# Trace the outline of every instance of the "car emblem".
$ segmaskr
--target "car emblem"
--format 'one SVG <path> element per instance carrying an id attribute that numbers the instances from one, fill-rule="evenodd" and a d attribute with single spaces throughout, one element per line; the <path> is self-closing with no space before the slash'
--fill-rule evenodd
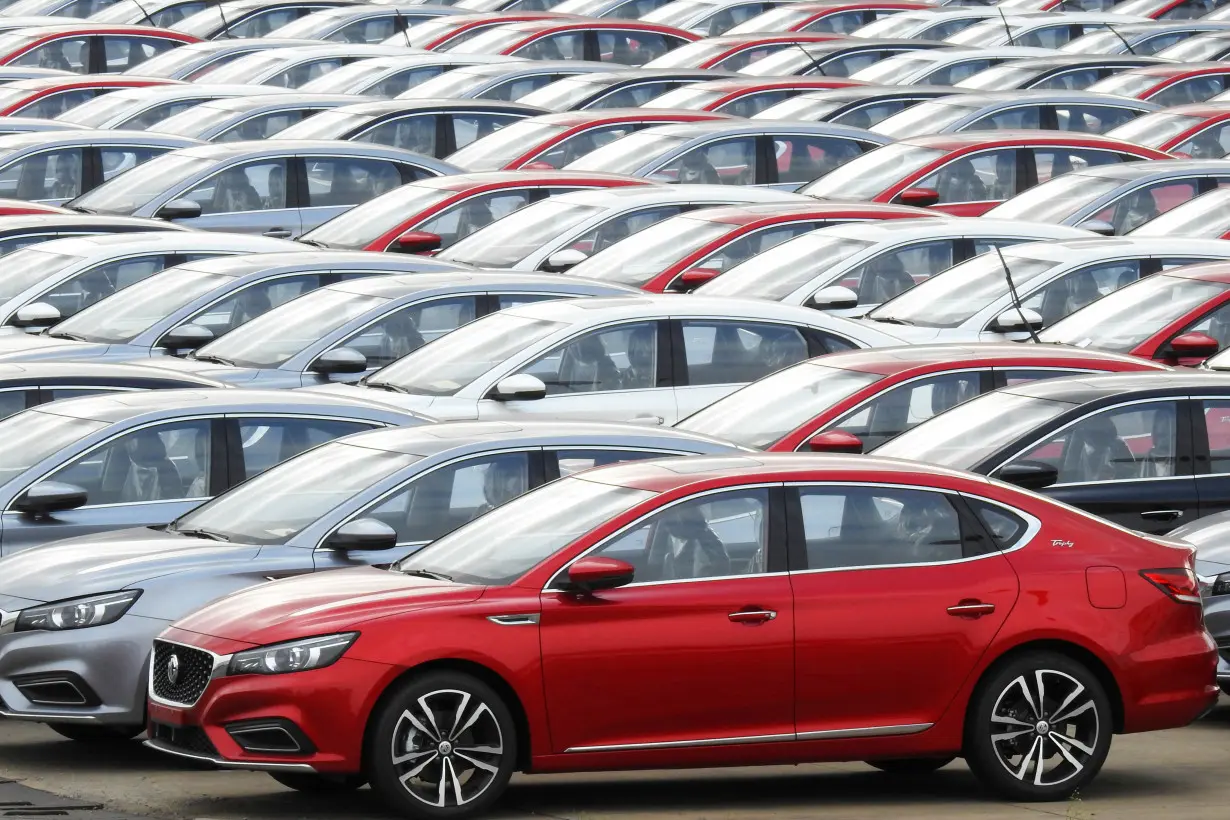
<path id="1" fill-rule="evenodd" d="M 173 654 L 169 659 L 167 663 L 167 667 L 166 671 L 169 684 L 173 686 L 177 684 L 180 668 L 179 660 L 177 655 Z"/>

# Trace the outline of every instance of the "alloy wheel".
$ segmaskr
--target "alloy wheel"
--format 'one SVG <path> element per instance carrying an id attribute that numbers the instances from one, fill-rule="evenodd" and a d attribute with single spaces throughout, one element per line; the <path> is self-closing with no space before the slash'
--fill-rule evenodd
<path id="1" fill-rule="evenodd" d="M 1038 668 L 1013 678 L 999 694 L 991 711 L 990 741 L 996 756 L 1005 769 L 1017 780 L 1040 787 L 1056 786 L 1081 775 L 1096 753 L 1101 729 L 1094 694 L 1072 675 L 1054 669 Z"/>

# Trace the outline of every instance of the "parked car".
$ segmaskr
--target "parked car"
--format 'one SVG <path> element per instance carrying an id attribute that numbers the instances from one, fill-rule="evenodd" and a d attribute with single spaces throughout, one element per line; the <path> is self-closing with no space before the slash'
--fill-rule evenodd
<path id="1" fill-rule="evenodd" d="M 421 48 L 439 52 L 446 52 L 453 46 L 461 43 L 492 27 L 517 22 L 555 19 L 561 16 L 557 11 L 509 11 L 476 13 L 439 17 L 418 24 L 406 34 L 395 36 L 396 40 L 415 48 Z"/>
<path id="2" fill-rule="evenodd" d="M 22 134 L 36 132 L 43 132 L 73 130 L 82 127 L 54 119 L 48 119 L 32 117 L 21 117 L 5 116 L 0 118 L 0 135 Z"/>
<path id="3" fill-rule="evenodd" d="M 1174 207 L 1128 232 L 1129 236 L 1154 237 L 1174 236 L 1179 237 L 1225 239 L 1230 238 L 1230 190 L 1218 187 Z"/>
<path id="4" fill-rule="evenodd" d="M 199 140 L 222 143 L 268 139 L 294 125 L 323 111 L 364 102 L 362 97 L 351 95 L 311 93 L 279 88 L 278 93 L 270 94 L 259 92 L 254 95 L 217 99 L 199 104 L 163 120 L 149 130 L 161 133 L 174 134 Z"/>
<path id="5" fill-rule="evenodd" d="M 369 3 L 349 4 L 316 11 L 273 30 L 269 36 L 310 39 L 328 42 L 378 44 L 398 34 L 402 34 L 416 24 L 441 17 L 466 14 L 465 10 L 442 4 L 392 2 L 379 4 Z"/>
<path id="6" fill-rule="evenodd" d="M 278 49 L 317 45 L 311 41 L 276 40 L 269 38 L 243 38 L 193 43 L 153 57 L 138 66 L 139 73 L 144 76 L 191 81 L 199 80 L 214 70 L 246 55 Z"/>
<path id="7" fill-rule="evenodd" d="M 210 3 L 206 0 L 115 0 L 115 2 L 97 4 L 93 7 L 106 6 L 88 15 L 88 19 L 99 23 L 137 25 L 145 25 L 157 27 L 168 27 L 193 14 L 205 9 Z"/>
<path id="8" fill-rule="evenodd" d="M 1155 148 L 1180 157 L 1203 159 L 1223 158 L 1230 150 L 1230 102 L 1211 102 L 1174 106 L 1128 122 L 1109 132 L 1110 136 Z"/>
<path id="9" fill-rule="evenodd" d="M 478 816 L 499 800 L 513 769 L 631 768 L 873 758 L 873 765 L 931 771 L 960 753 L 986 785 L 1013 801 L 1062 799 L 1091 782 L 1108 752 L 1111 732 L 1184 726 L 1216 703 L 1216 651 L 1202 623 L 1192 550 L 1149 539 L 1007 486 L 960 473 L 873 459 L 762 455 L 698 457 L 682 470 L 669 460 L 620 465 L 560 480 L 527 494 L 392 566 L 293 578 L 239 593 L 178 621 L 154 642 L 149 745 L 181 757 L 245 768 L 286 759 L 227 731 L 243 718 L 283 716 L 276 726 L 315 738 L 313 752 L 299 757 L 312 771 L 276 772 L 281 783 L 310 790 L 326 772 L 347 786 L 369 778 L 390 807 L 407 817 Z M 1109 575 L 1102 610 L 1063 590 L 1085 573 Z M 1004 739 L 1004 724 L 1046 697 L 1062 705 Z M 472 668 L 420 666 L 455 654 L 482 655 Z M 664 676 L 690 694 L 686 713 L 661 693 Z M 843 657 L 860 674 L 832 675 L 835 634 Z M 903 663 L 919 666 L 915 686 L 901 687 L 897 672 Z M 707 612 L 692 631 L 678 629 L 678 612 Z M 691 552 L 711 551 L 712 561 L 675 558 L 678 543 Z M 187 671 L 174 686 L 163 673 L 172 658 Z M 464 733 L 415 728 L 445 725 L 461 713 Z M 1043 627 L 1054 643 L 1023 650 Z M 631 704 L 618 718 L 594 704 Z M 451 737 L 448 755 L 440 755 L 435 737 Z M 1074 658 L 1067 646 L 1096 647 Z M 892 626 L 879 616 L 891 604 Z"/>
<path id="10" fill-rule="evenodd" d="M 1227 513 L 1220 513 L 1186 523 L 1168 533 L 1166 537 L 1188 542 L 1196 548 L 1195 570 L 1203 603 L 1205 624 L 1218 646 L 1217 682 L 1224 693 L 1230 689 L 1230 654 L 1225 647 L 1227 640 L 1226 613 L 1227 595 L 1230 591 L 1227 585 L 1230 580 L 1226 575 L 1230 570 L 1224 548 Z"/>
<path id="11" fill-rule="evenodd" d="M 1230 30 L 1230 22 L 1188 20 L 1164 23 L 1154 22 L 1132 24 L 1090 32 L 1074 39 L 1062 46 L 1060 50 L 1068 53 L 1154 55 L 1169 47 L 1205 33 Z"/>
<path id="12" fill-rule="evenodd" d="M 1216 0 L 1206 3 L 1199 0 L 1125 0 L 1117 5 L 1121 12 L 1127 14 L 1137 14 L 1157 20 L 1184 20 L 1214 15 L 1209 19 L 1218 19 L 1222 3 Z"/>
<path id="13" fill-rule="evenodd" d="M 172 29 L 190 34 L 202 40 L 224 39 L 257 41 L 283 25 L 320 10 L 349 4 L 351 0 L 227 0 L 225 6 L 212 4 L 172 25 Z"/>
<path id="14" fill-rule="evenodd" d="M 160 231 L 185 231 L 189 228 L 160 220 L 96 215 L 69 212 L 60 214 L 9 215 L 0 220 L 0 257 L 20 249 L 56 239 L 122 233 L 127 234 Z"/>
<path id="15" fill-rule="evenodd" d="M 609 63 L 575 60 L 529 60 L 518 58 L 512 64 L 478 65 L 458 68 L 440 77 L 429 80 L 397 96 L 402 99 L 417 98 L 447 98 L 470 99 L 474 98 L 515 101 L 534 90 L 545 86 L 562 78 L 587 73 L 608 72 L 612 69 Z"/>
<path id="16" fill-rule="evenodd" d="M 0 86 L 0 116 L 5 117 L 16 115 L 38 118 L 53 118 L 83 103 L 116 90 L 167 84 L 175 81 L 126 75 L 87 75 L 83 76 L 65 75 L 65 76 L 16 81 Z"/>
<path id="17" fill-rule="evenodd" d="M 860 27 L 842 33 L 858 37 L 877 38 L 885 37 L 942 41 L 962 30 L 983 20 L 991 19 L 998 20 L 1002 10 L 995 5 L 959 4 L 938 8 L 934 5 L 926 4 L 895 14 L 880 16 Z"/>
<path id="18" fill-rule="evenodd" d="M 778 51 L 793 49 L 810 44 L 827 42 L 841 38 L 835 34 L 804 34 L 789 32 L 761 32 L 752 34 L 714 36 L 681 46 L 654 60 L 645 67 L 652 68 L 686 68 L 737 71 L 754 62 Z M 796 7 L 797 2 L 788 2 L 785 6 Z"/>
<path id="19" fill-rule="evenodd" d="M 841 38 L 826 42 L 807 44 L 775 52 L 740 69 L 740 73 L 761 77 L 820 75 L 830 77 L 847 77 L 880 61 L 899 54 L 913 51 L 946 47 L 946 43 L 922 40 L 885 38 Z"/>
<path id="20" fill-rule="evenodd" d="M 789 31 L 833 33 L 847 35 L 871 23 L 915 10 L 935 8 L 932 3 L 916 0 L 845 0 L 841 2 L 824 2 L 790 2 L 779 5 L 745 21 L 728 30 L 730 34 Z"/>
<path id="21" fill-rule="evenodd" d="M 395 97 L 428 80 L 442 75 L 458 67 L 510 63 L 517 62 L 517 58 L 500 55 L 460 55 L 411 53 L 400 56 L 375 57 L 357 61 L 337 68 L 304 84 L 302 88 L 305 92 L 350 94 L 376 98 Z"/>
<path id="22" fill-rule="evenodd" d="M 520 97 L 520 102 L 557 112 L 598 109 L 636 107 L 678 89 L 688 88 L 722 76 L 735 76 L 724 72 L 699 69 L 659 69 L 638 68 L 604 73 L 593 73 L 564 78 Z"/>
<path id="23" fill-rule="evenodd" d="M 1227 90 L 1230 79 L 1230 64 L 1213 62 L 1207 63 L 1165 64 L 1132 69 L 1115 74 L 1089 86 L 1088 90 L 1137 98 L 1150 101 L 1164 107 L 1205 101 Z"/>
<path id="24" fill-rule="evenodd" d="M 954 87 L 926 86 L 874 86 L 859 85 L 842 88 L 809 91 L 778 102 L 753 115 L 752 119 L 770 119 L 817 122 L 827 122 L 861 128 L 868 128 L 923 101 L 960 94 L 964 89 Z"/>
<path id="25" fill-rule="evenodd" d="M 642 15 L 671 1 L 672 0 L 565 0 L 552 4 L 552 12 L 542 12 L 558 15 L 565 14 L 585 17 L 602 18 L 637 19 Z M 534 3 L 521 3 L 521 8 Z"/>
<path id="26" fill-rule="evenodd" d="M 899 54 L 852 73 L 851 78 L 875 84 L 920 85 L 936 85 L 949 86 L 989 68 L 1007 62 L 1052 54 L 1049 49 L 1006 45 L 993 47 L 981 47 L 945 48 Z"/>
<path id="27" fill-rule="evenodd" d="M 314 45 L 252 53 L 238 58 L 211 71 L 210 82 L 227 83 L 245 83 L 292 88 L 298 88 L 343 66 L 366 59 L 383 56 L 399 56 L 408 53 L 404 46 L 341 43 L 331 44 L 318 44 Z"/>
<path id="28" fill-rule="evenodd" d="M 352 209 L 302 235 L 298 240 L 309 245 L 331 249 L 381 251 L 400 253 L 424 253 L 444 249 L 521 208 L 554 196 L 582 191 L 649 184 L 644 180 L 623 176 L 553 171 L 512 171 L 453 175 L 422 180 L 404 185 Z"/>
<path id="29" fill-rule="evenodd" d="M 686 30 L 702 37 L 713 37 L 721 35 L 740 23 L 747 21 L 780 4 L 783 0 L 675 0 L 641 15 L 639 19 Z"/>
<path id="30" fill-rule="evenodd" d="M 459 169 L 438 160 L 403 150 L 359 142 L 292 140 L 262 140 L 187 148 L 164 155 L 71 201 L 73 208 L 84 212 L 188 220 L 193 228 L 261 234 L 291 239 L 356 205 L 416 179 L 453 173 Z"/>
<path id="31" fill-rule="evenodd" d="M 891 332 L 916 343 L 943 341 L 1019 341 L 1029 338 L 1030 331 L 1048 327 L 1102 297 L 1154 273 L 1184 265 L 1229 258 L 1227 244 L 1218 240 L 1156 239 L 1116 237 L 1028 243 L 970 259 L 901 294 L 867 314 L 866 321 L 888 325 Z"/>
<path id="32" fill-rule="evenodd" d="M 864 85 L 845 78 L 801 77 L 792 76 L 778 78 L 764 77 L 714 80 L 698 83 L 668 92 L 644 104 L 645 108 L 678 108 L 718 112 L 734 116 L 751 117 L 771 106 L 799 95 L 819 90 L 836 89 Z"/>
<path id="33" fill-rule="evenodd" d="M 460 53 L 490 53 L 511 55 L 534 60 L 584 60 L 632 66 L 643 65 L 677 47 L 701 38 L 691 32 L 642 20 L 632 21 L 609 19 L 562 18 L 557 20 L 546 20 L 512 23 L 487 29 L 474 37 L 451 47 L 450 51 Z"/>
<path id="34" fill-rule="evenodd" d="M 57 116 L 55 121 L 64 123 L 66 127 L 141 130 L 153 129 L 164 120 L 198 105 L 216 100 L 246 97 L 270 92 L 292 93 L 290 89 L 273 88 L 265 86 L 191 83 L 150 86 L 117 90 L 84 102 Z"/>
<path id="35" fill-rule="evenodd" d="M 92 22 L 13 30 L 0 35 L 0 65 L 28 66 L 57 69 L 77 74 L 108 74 L 128 71 L 156 55 L 189 43 L 197 42 L 198 38 L 182 32 L 145 26 L 109 25 Z"/>
<path id="36" fill-rule="evenodd" d="M 1107 94 L 1079 91 L 1015 90 L 995 93 L 964 93 L 927 101 L 886 119 L 871 127 L 872 131 L 896 138 L 955 132 L 1023 129 L 1102 134 L 1142 116 L 1159 110 L 1154 104 Z M 1118 133 L 1109 135 L 1130 142 L 1138 142 Z"/>
<path id="37" fill-rule="evenodd" d="M 1125 355 L 1059 346 L 1009 344 L 925 345 L 840 352 L 807 360 L 760 379 L 678 422 L 676 428 L 729 440 L 754 449 L 783 452 L 868 452 L 932 417 L 980 395 L 1028 381 L 1093 373 L 1167 369 L 1164 365 Z"/>
<path id="38" fill-rule="evenodd" d="M 16 630 L 1 637 L 0 687 L 5 693 L 3 711 L 6 717 L 44 722 L 61 735 L 82 741 L 123 740 L 143 731 L 151 641 L 170 623 L 215 598 L 263 582 L 263 576 L 308 573 L 386 562 L 422 547 L 467 521 L 536 487 L 590 465 L 673 456 L 740 452 L 736 447 L 696 435 L 641 425 L 530 423 L 516 427 L 492 422 L 386 429 L 349 436 L 320 445 L 175 520 L 166 530 L 129 529 L 79 538 L 8 559 L 1 602 L 8 606 L 21 600 L 87 598 L 138 582 L 142 584 L 139 602 L 89 632 L 73 632 L 71 644 L 56 630 Z M 75 691 L 87 690 L 95 696 L 85 704 L 39 698 L 39 688 L 27 686 L 20 655 L 40 657 L 52 680 L 69 680 Z M 384 537 L 342 549 L 345 534 L 359 530 Z M 304 394 L 282 393 L 287 400 L 301 402 L 311 398 Z M 33 652 L 6 650 L 18 646 Z"/>
<path id="39" fill-rule="evenodd" d="M 1001 203 L 1039 184 L 1077 169 L 1089 170 L 1091 166 L 1114 165 L 1148 159 L 1172 159 L 1167 153 L 1100 135 L 1050 131 L 1006 131 L 1002 132 L 971 132 L 907 138 L 865 154 L 800 189 L 800 193 L 820 198 L 853 199 L 933 207 L 956 216 L 981 216 Z M 1017 219 L 1017 211 L 1009 209 L 994 215 Z"/>
<path id="40" fill-rule="evenodd" d="M 1196 35 L 1183 40 L 1158 52 L 1160 58 L 1182 62 L 1204 62 L 1222 60 L 1230 51 L 1230 32 L 1213 32 Z"/>
<path id="41" fill-rule="evenodd" d="M 1140 16 L 1098 11 L 1065 11 L 1060 14 L 1045 12 L 1032 12 L 1014 13 L 999 19 L 988 19 L 963 29 L 945 39 L 948 44 L 974 47 L 1006 45 L 1010 43 L 1022 46 L 1057 49 L 1074 39 L 1093 32 L 1139 23 L 1148 23 L 1150 19 Z"/>
<path id="42" fill-rule="evenodd" d="M 957 87 L 991 91 L 1004 91 L 1018 88 L 1083 90 L 1100 80 L 1131 69 L 1152 65 L 1162 65 L 1165 61 L 1159 58 L 1124 55 L 1082 55 L 1058 52 L 1051 56 L 1023 59 L 994 66 L 959 82 Z"/>

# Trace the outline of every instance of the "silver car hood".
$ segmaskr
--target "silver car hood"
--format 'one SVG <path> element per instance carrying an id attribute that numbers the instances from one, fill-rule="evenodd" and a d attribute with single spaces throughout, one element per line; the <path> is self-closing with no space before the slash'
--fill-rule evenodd
<path id="1" fill-rule="evenodd" d="M 925 327 L 902 325 L 862 318 L 861 322 L 881 332 L 892 334 L 909 343 L 917 344 L 940 340 L 941 335 L 945 334 L 945 329 L 930 327 Z M 973 334 L 975 339 L 978 334 Z"/>
<path id="2" fill-rule="evenodd" d="M 56 360 L 86 358 L 104 355 L 109 345 L 73 341 L 46 336 L 21 333 L 0 336 L 0 360 L 31 361 L 43 359 L 52 359 Z"/>
<path id="3" fill-rule="evenodd" d="M 479 418 L 477 404 L 474 400 L 447 396 L 436 397 L 417 394 L 398 393 L 374 388 L 370 388 L 357 384 L 344 384 L 338 383 L 301 388 L 304 390 L 361 399 L 384 404 L 401 409 L 421 413 L 439 421 L 470 420 Z"/>
<path id="4" fill-rule="evenodd" d="M 189 373 L 231 383 L 238 383 L 252 381 L 258 377 L 260 370 L 253 368 L 233 366 L 187 358 L 182 358 L 171 356 L 155 356 L 150 359 L 148 367 L 183 373 Z"/>
<path id="5" fill-rule="evenodd" d="M 120 590 L 160 576 L 251 561 L 261 551 L 257 546 L 232 544 L 171 534 L 147 528 L 133 528 L 60 541 L 0 560 L 0 599 L 15 597 L 31 601 L 46 602 Z"/>

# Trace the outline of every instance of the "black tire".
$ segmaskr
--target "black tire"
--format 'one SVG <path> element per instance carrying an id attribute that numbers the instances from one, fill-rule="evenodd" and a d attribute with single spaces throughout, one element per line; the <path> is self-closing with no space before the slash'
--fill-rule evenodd
<path id="1" fill-rule="evenodd" d="M 367 781 L 367 777 L 361 774 L 342 775 L 316 774 L 304 772 L 268 772 L 275 781 L 286 787 L 297 791 L 316 794 L 349 792 L 362 787 Z"/>
<path id="2" fill-rule="evenodd" d="M 955 756 L 948 756 L 944 757 L 910 758 L 873 760 L 865 761 L 871 766 L 889 774 L 898 775 L 920 775 L 929 774 L 937 771 L 955 760 Z"/>
<path id="3" fill-rule="evenodd" d="M 48 723 L 48 727 L 61 736 L 71 740 L 86 743 L 113 743 L 130 741 L 144 731 L 144 726 L 132 726 L 66 723 Z"/>
<path id="4" fill-rule="evenodd" d="M 515 723 L 509 708 L 497 691 L 475 677 L 459 672 L 435 672 L 405 681 L 390 692 L 376 710 L 369 725 L 365 761 L 371 786 L 395 812 L 415 820 L 454 820 L 483 813 L 499 799 L 516 767 L 518 742 Z M 422 773 L 402 783 L 402 778 L 415 771 Z"/>
<path id="5" fill-rule="evenodd" d="M 1099 679 L 1081 663 L 1059 653 L 1040 651 L 1025 653 L 991 670 L 976 688 L 967 716 L 965 730 L 965 759 L 981 782 L 1007 799 L 1017 801 L 1052 801 L 1066 799 L 1093 780 L 1100 770 L 1109 751 L 1113 729 L 1111 702 Z M 1040 715 L 1033 706 L 1041 700 Z"/>

